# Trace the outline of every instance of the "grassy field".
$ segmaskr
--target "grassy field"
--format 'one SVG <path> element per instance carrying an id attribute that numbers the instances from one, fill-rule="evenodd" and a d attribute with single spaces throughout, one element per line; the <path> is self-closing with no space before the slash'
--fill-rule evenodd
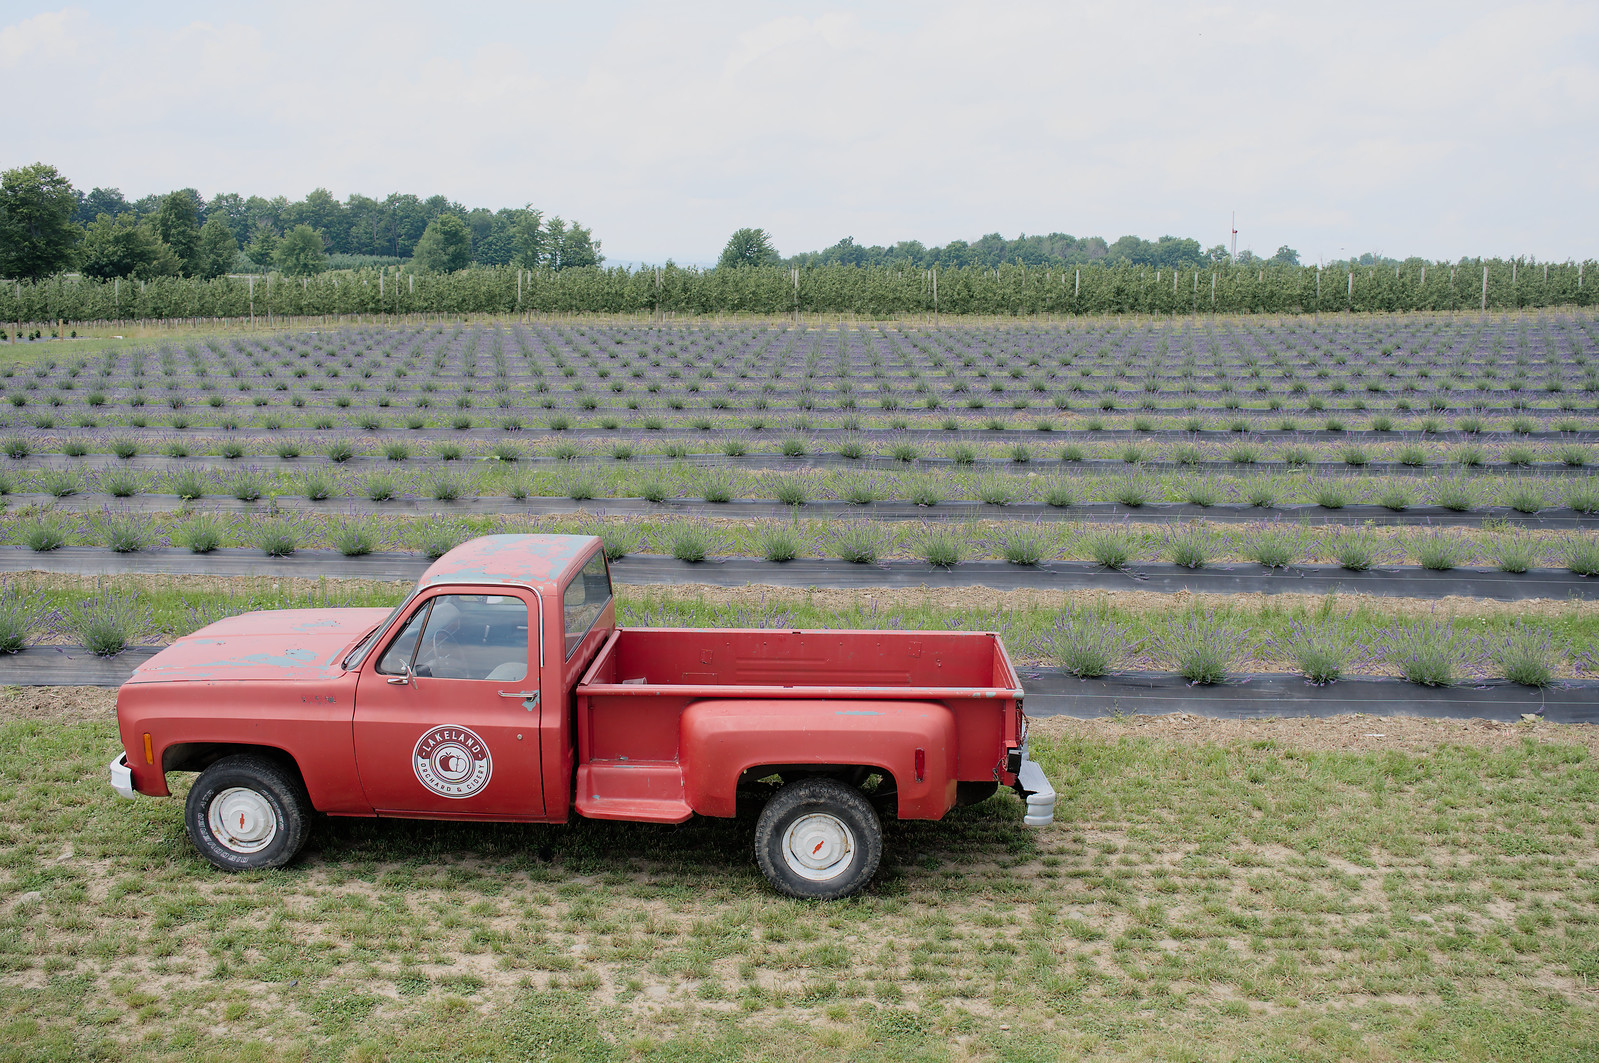
<path id="1" fill-rule="evenodd" d="M 755 1059 L 1570 1060 L 1599 1058 L 1599 861 L 1596 857 L 1599 737 L 1589 729 L 1362 719 L 1222 724 L 1144 719 L 1039 723 L 1035 752 L 1063 794 L 1054 828 L 1029 832 L 1008 793 L 935 824 L 889 825 L 883 869 L 863 897 L 827 905 L 774 897 L 749 858 L 752 822 L 698 821 L 679 828 L 584 822 L 558 827 L 320 820 L 305 858 L 285 871 L 224 877 L 202 862 L 183 837 L 179 801 L 122 801 L 107 788 L 104 767 L 117 747 L 108 691 L 10 689 L 0 708 L 0 1059 Z"/>

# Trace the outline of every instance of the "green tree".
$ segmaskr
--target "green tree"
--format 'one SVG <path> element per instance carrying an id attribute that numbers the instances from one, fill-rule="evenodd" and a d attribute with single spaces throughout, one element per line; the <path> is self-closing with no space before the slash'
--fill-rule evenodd
<path id="1" fill-rule="evenodd" d="M 162 256 L 159 239 L 148 225 L 140 225 L 130 211 L 113 216 L 102 212 L 87 227 L 78 251 L 79 267 L 84 276 L 99 279 L 133 276 L 148 269 Z"/>
<path id="2" fill-rule="evenodd" d="M 534 269 L 543 263 L 546 257 L 546 235 L 542 227 L 543 219 L 542 212 L 529 207 L 518 212 L 510 227 L 510 235 L 514 249 L 512 264 L 528 269 Z"/>
<path id="3" fill-rule="evenodd" d="M 171 248 L 183 265 L 183 272 L 192 275 L 196 273 L 196 258 L 200 241 L 199 206 L 190 190 L 175 191 L 165 197 L 152 219 L 152 224 L 158 236 Z"/>
<path id="4" fill-rule="evenodd" d="M 321 272 L 327 268 L 326 246 L 322 236 L 308 225 L 302 224 L 295 227 L 278 242 L 275 252 L 275 263 L 284 274 L 290 276 L 305 276 Z"/>
<path id="5" fill-rule="evenodd" d="M 96 187 L 86 195 L 80 196 L 79 207 L 74 220 L 86 228 L 101 214 L 108 214 L 114 217 L 133 208 L 117 189 Z"/>
<path id="6" fill-rule="evenodd" d="M 231 269 L 237 256 L 238 246 L 227 218 L 222 213 L 213 213 L 201 229 L 198 248 L 192 263 L 192 274 L 207 279 L 223 275 Z"/>
<path id="7" fill-rule="evenodd" d="M 138 226 L 143 231 L 147 245 L 152 249 L 150 257 L 143 263 L 135 268 L 133 274 L 137 279 L 146 280 L 162 277 L 176 277 L 183 273 L 183 263 L 174 250 L 160 238 L 153 225 L 153 219 L 147 219 Z"/>
<path id="8" fill-rule="evenodd" d="M 600 244 L 592 239 L 590 230 L 573 221 L 570 227 L 559 216 L 551 217 L 546 230 L 547 264 L 557 270 L 582 267 L 592 267 L 598 265 L 604 258 L 599 254 Z"/>
<path id="9" fill-rule="evenodd" d="M 73 220 L 78 204 L 77 193 L 69 181 L 52 166 L 42 163 L 5 171 L 0 177 L 0 276 L 34 280 L 54 274 L 70 266 L 81 231 Z"/>
<path id="10" fill-rule="evenodd" d="M 763 228 L 740 228 L 734 232 L 726 244 L 718 262 L 718 268 L 738 268 L 755 266 L 778 265 L 780 258 L 768 234 Z"/>
<path id="11" fill-rule="evenodd" d="M 464 268 L 471 263 L 471 233 L 464 221 L 457 214 L 447 213 L 439 216 L 429 223 L 413 253 L 413 263 L 420 269 L 433 272 L 453 272 Z"/>
<path id="12" fill-rule="evenodd" d="M 254 235 L 244 248 L 246 256 L 259 268 L 265 269 L 273 265 L 276 259 L 276 252 L 280 239 L 271 226 L 263 223 L 256 227 Z"/>
<path id="13" fill-rule="evenodd" d="M 1270 261 L 1276 265 L 1296 266 L 1300 264 L 1298 251 L 1286 245 L 1281 245 Z"/>

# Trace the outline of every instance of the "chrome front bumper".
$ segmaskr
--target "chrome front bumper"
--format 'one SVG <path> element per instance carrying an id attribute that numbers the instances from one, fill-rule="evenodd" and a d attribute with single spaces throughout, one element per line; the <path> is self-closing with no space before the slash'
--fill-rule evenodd
<path id="1" fill-rule="evenodd" d="M 1040 766 L 1027 757 L 1027 747 L 1024 741 L 1021 763 L 1014 788 L 1026 803 L 1024 822 L 1027 826 L 1041 827 L 1050 825 L 1053 821 L 1056 792 Z"/>
<path id="2" fill-rule="evenodd" d="M 122 797 L 132 799 L 138 796 L 133 785 L 132 773 L 127 763 L 126 754 L 122 753 L 109 764 L 110 779 L 112 788 Z"/>

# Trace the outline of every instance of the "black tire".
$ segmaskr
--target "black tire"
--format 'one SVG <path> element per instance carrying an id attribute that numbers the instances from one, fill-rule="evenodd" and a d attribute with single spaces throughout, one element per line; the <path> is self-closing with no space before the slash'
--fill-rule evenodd
<path id="1" fill-rule="evenodd" d="M 241 754 L 222 758 L 203 771 L 189 792 L 185 812 L 187 831 L 198 852 L 217 867 L 229 872 L 281 867 L 297 856 L 306 839 L 312 807 L 301 781 L 293 769 L 261 755 Z M 230 825 L 234 816 L 239 816 L 239 830 L 230 834 L 222 818 Z"/>
<path id="2" fill-rule="evenodd" d="M 876 812 L 859 790 L 830 778 L 810 778 L 783 786 L 762 810 L 755 832 L 755 854 L 762 872 L 775 889 L 790 897 L 809 899 L 835 899 L 849 896 L 864 887 L 878 868 L 882 851 L 882 828 Z"/>

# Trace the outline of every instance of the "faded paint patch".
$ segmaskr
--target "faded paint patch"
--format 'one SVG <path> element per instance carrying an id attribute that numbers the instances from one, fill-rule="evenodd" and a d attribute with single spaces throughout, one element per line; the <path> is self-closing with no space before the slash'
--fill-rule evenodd
<path id="1" fill-rule="evenodd" d="M 529 586 L 554 581 L 582 553 L 592 546 L 594 540 L 591 536 L 506 534 L 479 537 L 457 547 L 439 558 L 421 577 L 418 587 L 449 583 L 512 584 Z"/>

